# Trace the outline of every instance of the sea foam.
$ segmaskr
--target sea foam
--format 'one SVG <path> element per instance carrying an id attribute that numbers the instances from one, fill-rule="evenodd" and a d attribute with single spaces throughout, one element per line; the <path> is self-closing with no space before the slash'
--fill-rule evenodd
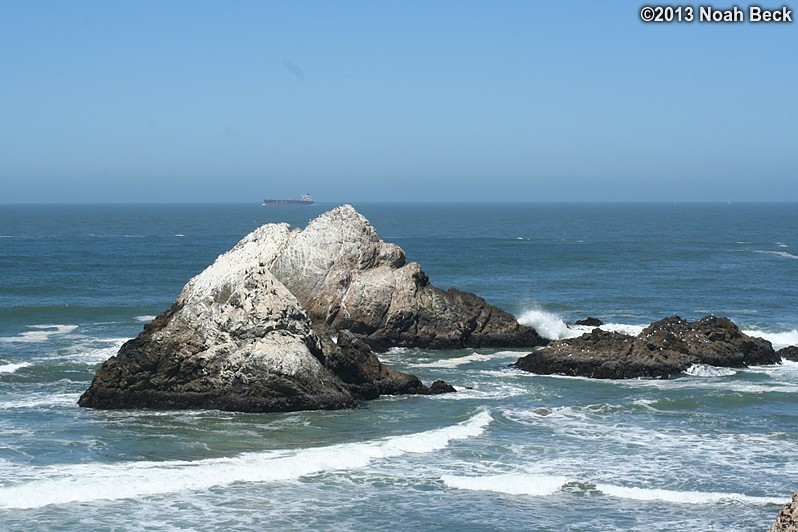
<path id="1" fill-rule="evenodd" d="M 533 328 L 542 336 L 550 340 L 560 340 L 578 337 L 585 333 L 592 331 L 595 327 L 575 325 L 568 325 L 561 316 L 538 308 L 523 311 L 517 318 L 520 323 Z M 602 330 L 621 333 L 634 336 L 640 333 L 644 329 L 645 325 L 614 323 L 606 323 L 598 327 Z"/>
<path id="2" fill-rule="evenodd" d="M 24 481 L 14 484 L 7 482 L 0 489 L 0 508 L 34 508 L 54 504 L 143 497 L 186 490 L 206 490 L 213 487 L 243 482 L 270 482 L 291 480 L 316 473 L 361 468 L 376 460 L 394 457 L 409 453 L 429 453 L 445 448 L 451 441 L 470 438 L 481 435 L 492 419 L 488 411 L 481 411 L 464 422 L 438 429 L 362 443 L 351 443 L 296 450 L 283 450 L 247 453 L 235 457 L 192 461 L 147 461 L 110 464 L 96 463 L 40 467 L 16 475 Z"/>
<path id="3" fill-rule="evenodd" d="M 693 364 L 684 371 L 685 374 L 698 377 L 722 377 L 735 375 L 736 371 L 732 369 L 713 366 L 708 364 Z"/>
<path id="4" fill-rule="evenodd" d="M 567 485 L 572 485 L 586 491 L 597 491 L 609 496 L 642 501 L 658 501 L 677 504 L 713 504 L 725 502 L 739 502 L 745 504 L 765 505 L 769 504 L 780 505 L 786 502 L 786 498 L 750 496 L 738 493 L 667 490 L 654 488 L 628 487 L 602 483 L 596 484 L 574 480 L 564 476 L 521 473 L 507 473 L 498 475 L 476 476 L 463 476 L 445 475 L 440 478 L 447 486 L 459 489 L 477 491 L 487 491 L 512 495 L 547 496 L 555 494 Z"/>
<path id="5" fill-rule="evenodd" d="M 20 333 L 19 335 L 11 337 L 0 337 L 0 342 L 15 343 L 33 343 L 46 341 L 53 336 L 66 334 L 78 328 L 78 325 L 32 325 L 27 327 L 34 330 Z"/>
<path id="6" fill-rule="evenodd" d="M 453 358 L 445 359 L 441 359 L 430 362 L 411 364 L 412 367 L 423 368 L 454 368 L 468 363 L 486 361 L 503 358 L 516 359 L 526 353 L 511 351 L 501 351 L 491 354 L 482 354 L 475 352 L 469 355 Z"/>
<path id="7" fill-rule="evenodd" d="M 592 329 L 579 327 L 569 328 L 565 321 L 559 315 L 545 311 L 539 308 L 535 308 L 522 312 L 518 319 L 519 323 L 533 328 L 542 336 L 550 340 L 557 340 L 576 337 Z"/>
<path id="8" fill-rule="evenodd" d="M 482 476 L 465 476 L 445 475 L 440 478 L 447 486 L 458 489 L 477 491 L 486 491 L 516 495 L 547 496 L 559 491 L 570 480 L 562 476 L 540 475 L 517 473 Z"/>
<path id="9" fill-rule="evenodd" d="M 596 484 L 596 489 L 609 496 L 644 501 L 659 501 L 682 504 L 713 504 L 733 501 L 748 504 L 766 505 L 768 504 L 781 505 L 788 501 L 784 498 L 747 496 L 743 494 L 734 493 L 690 491 L 685 491 L 618 486 L 609 484 Z"/>

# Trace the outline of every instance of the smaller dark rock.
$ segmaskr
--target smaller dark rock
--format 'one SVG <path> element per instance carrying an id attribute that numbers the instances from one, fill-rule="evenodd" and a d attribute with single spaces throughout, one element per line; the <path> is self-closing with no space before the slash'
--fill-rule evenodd
<path id="1" fill-rule="evenodd" d="M 794 346 L 789 346 L 777 351 L 777 355 L 784 359 L 798 362 L 798 347 Z"/>
<path id="2" fill-rule="evenodd" d="M 580 320 L 575 321 L 573 325 L 582 326 L 595 327 L 599 327 L 604 324 L 600 319 L 592 317 L 588 317 L 588 318 Z"/>
<path id="3" fill-rule="evenodd" d="M 448 393 L 456 393 L 456 389 L 454 387 L 442 380 L 435 380 L 425 393 L 427 395 L 434 395 Z"/>
<path id="4" fill-rule="evenodd" d="M 772 348 L 770 342 L 760 338 L 747 336 L 729 319 L 710 316 L 690 322 L 674 316 L 653 323 L 636 336 L 604 331 L 597 328 L 577 338 L 556 341 L 518 360 L 515 364 L 517 368 L 537 374 L 556 374 L 604 379 L 645 378 L 667 378 L 671 375 L 681 373 L 694 364 L 707 364 L 720 367 L 744 367 L 763 364 L 779 364 L 781 359 Z"/>

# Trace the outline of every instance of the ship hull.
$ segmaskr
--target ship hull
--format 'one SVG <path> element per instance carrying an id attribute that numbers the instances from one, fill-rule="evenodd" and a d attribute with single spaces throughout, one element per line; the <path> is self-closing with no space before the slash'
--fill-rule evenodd
<path id="1" fill-rule="evenodd" d="M 265 199 L 263 203 L 265 205 L 310 205 L 314 204 L 314 200 L 306 200 L 276 199 Z"/>

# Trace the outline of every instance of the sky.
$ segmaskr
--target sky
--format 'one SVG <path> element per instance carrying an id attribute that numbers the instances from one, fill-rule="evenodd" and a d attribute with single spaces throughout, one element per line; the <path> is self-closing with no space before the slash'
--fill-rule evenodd
<path id="1" fill-rule="evenodd" d="M 521 1 L 500 0 L 306 1 L 0 1 L 0 203 L 253 202 L 310 193 L 320 202 L 450 201 L 798 201 L 798 24 L 643 23 L 639 17 L 643 0 Z"/>

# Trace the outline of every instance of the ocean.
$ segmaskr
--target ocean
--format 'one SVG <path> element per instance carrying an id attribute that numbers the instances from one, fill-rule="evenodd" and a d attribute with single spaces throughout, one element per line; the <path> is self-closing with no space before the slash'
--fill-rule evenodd
<path id="1" fill-rule="evenodd" d="M 75 405 L 99 365 L 175 299 L 184 284 L 259 224 L 282 221 L 301 227 L 333 204 L 309 206 L 203 205 L 0 205 L 0 529 L 235 530 L 607 530 L 765 530 L 798 486 L 798 363 L 681 375 L 669 380 L 604 381 L 529 374 L 507 367 L 528 350 L 472 349 L 441 352 L 394 348 L 379 356 L 392 367 L 416 374 L 427 383 L 442 377 L 459 389 L 455 395 L 385 397 L 349 411 L 254 414 L 208 411 L 95 411 Z M 475 292 L 553 339 L 581 333 L 565 324 L 589 316 L 601 318 L 608 329 L 635 332 L 653 321 L 676 314 L 691 320 L 709 314 L 731 317 L 744 331 L 770 339 L 776 348 L 798 344 L 798 207 L 794 204 L 355 204 L 385 240 L 402 245 L 411 261 L 421 262 L 433 285 Z"/>

